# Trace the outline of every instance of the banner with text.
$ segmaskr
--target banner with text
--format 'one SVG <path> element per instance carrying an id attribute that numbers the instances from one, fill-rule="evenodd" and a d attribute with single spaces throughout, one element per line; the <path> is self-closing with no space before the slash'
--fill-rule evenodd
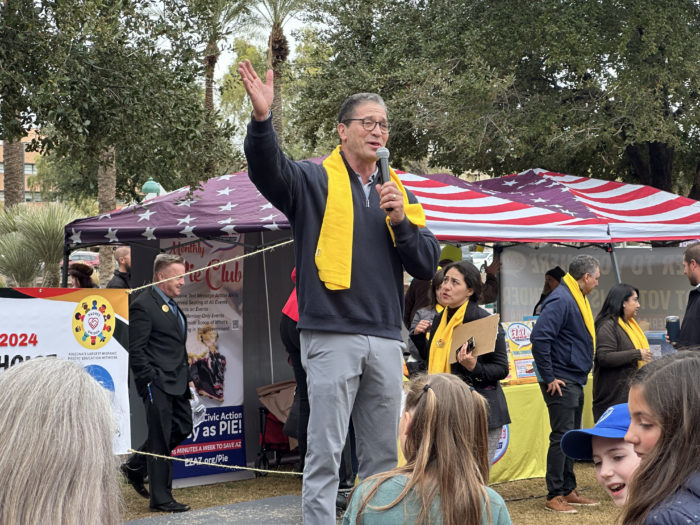
<path id="1" fill-rule="evenodd" d="M 53 356 L 77 362 L 111 394 L 112 406 L 118 427 L 113 447 L 115 454 L 125 454 L 130 447 L 130 415 L 128 389 L 128 296 L 125 290 L 39 288 L 0 288 L 0 317 L 4 320 L 0 333 L 0 375 L 13 366 L 30 359 L 47 356 Z"/>
<path id="2" fill-rule="evenodd" d="M 197 392 L 207 409 L 205 420 L 172 452 L 173 456 L 211 464 L 212 467 L 173 461 L 174 478 L 190 478 L 232 472 L 212 465 L 246 465 L 243 423 L 242 318 L 243 261 L 222 264 L 218 263 L 244 254 L 244 247 L 213 241 L 201 241 L 181 247 L 180 240 L 162 240 L 161 248 L 183 257 L 187 272 L 214 264 L 212 268 L 188 275 L 177 302 L 188 320 L 187 350 L 190 369 Z M 233 241 L 243 242 L 241 237 L 233 237 Z"/>
<path id="3" fill-rule="evenodd" d="M 599 260 L 601 274 L 598 287 L 588 296 L 594 316 L 599 312 L 610 288 L 615 284 L 610 255 L 601 249 L 591 248 L 576 249 L 561 247 L 544 247 L 537 249 L 527 246 L 512 246 L 504 249 L 502 256 L 500 305 L 502 322 L 517 322 L 532 314 L 543 290 L 545 272 L 557 266 L 566 272 L 573 257 L 582 254 L 592 255 Z M 649 322 L 651 330 L 664 330 L 666 316 L 673 315 L 683 317 L 687 303 L 688 295 L 692 288 L 683 272 L 682 259 L 685 248 L 620 248 L 615 250 L 622 281 L 639 289 L 640 309 L 636 317 L 637 321 L 644 320 Z"/>

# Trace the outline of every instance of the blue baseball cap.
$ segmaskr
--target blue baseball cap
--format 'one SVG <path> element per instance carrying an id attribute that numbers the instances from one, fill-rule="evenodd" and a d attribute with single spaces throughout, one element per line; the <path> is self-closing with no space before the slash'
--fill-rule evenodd
<path id="1" fill-rule="evenodd" d="M 600 418 L 594 427 L 590 429 L 582 429 L 569 431 L 563 437 L 561 441 L 561 448 L 565 455 L 576 460 L 592 460 L 592 436 L 623 439 L 629 428 L 631 419 L 627 403 L 613 406 L 607 409 Z"/>

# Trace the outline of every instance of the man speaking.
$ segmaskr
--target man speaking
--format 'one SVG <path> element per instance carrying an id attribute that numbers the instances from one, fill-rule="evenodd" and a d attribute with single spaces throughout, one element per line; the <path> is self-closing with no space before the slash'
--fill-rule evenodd
<path id="1" fill-rule="evenodd" d="M 248 60 L 238 68 L 254 109 L 244 145 L 251 179 L 261 193 L 289 219 L 295 241 L 299 316 L 302 361 L 307 373 L 310 413 L 302 499 L 304 523 L 311 525 L 335 524 L 335 503 L 340 459 L 351 415 L 355 427 L 360 479 L 394 468 L 397 463 L 397 439 L 401 396 L 403 340 L 401 334 L 403 294 L 403 269 L 417 279 L 430 280 L 436 272 L 440 248 L 434 236 L 425 226 L 425 216 L 414 195 L 405 190 L 392 170 L 390 181 L 380 184 L 377 150 L 385 146 L 390 129 L 384 102 L 377 94 L 361 93 L 347 98 L 340 108 L 337 128 L 341 143 L 322 164 L 288 161 L 278 146 L 270 111 L 273 98 L 272 70 L 263 84 Z"/>

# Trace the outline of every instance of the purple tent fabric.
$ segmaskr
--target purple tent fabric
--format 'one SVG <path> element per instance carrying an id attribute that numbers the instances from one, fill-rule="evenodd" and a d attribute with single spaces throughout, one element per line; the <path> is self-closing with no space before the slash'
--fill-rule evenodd
<path id="1" fill-rule="evenodd" d="M 196 191 L 191 200 L 185 200 L 188 187 L 145 201 L 140 205 L 131 205 L 117 211 L 74 221 L 66 227 L 65 239 L 67 244 L 93 243 L 97 242 L 120 243 L 176 238 L 191 239 L 213 237 L 231 237 L 241 233 L 290 229 L 288 219 L 261 195 L 249 179 L 246 172 L 215 177 L 203 184 L 203 190 Z"/>
<path id="2" fill-rule="evenodd" d="M 190 200 L 185 199 L 189 187 L 181 188 L 166 195 L 147 200 L 139 205 L 132 205 L 109 213 L 74 221 L 65 227 L 65 244 L 104 243 L 123 243 L 176 238 L 187 240 L 214 237 L 234 237 L 241 233 L 265 231 L 289 230 L 290 226 L 286 217 L 263 197 L 250 180 L 246 171 L 210 179 L 202 185 L 202 190 L 196 191 Z M 320 165 L 326 157 L 319 157 L 306 161 Z"/>

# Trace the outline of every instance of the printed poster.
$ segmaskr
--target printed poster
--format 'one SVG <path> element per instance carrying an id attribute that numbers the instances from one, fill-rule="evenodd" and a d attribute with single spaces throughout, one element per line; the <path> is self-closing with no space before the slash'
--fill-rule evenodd
<path id="1" fill-rule="evenodd" d="M 125 290 L 107 289 L 17 288 L 0 288 L 0 317 L 5 321 L 0 329 L 0 375 L 11 367 L 28 360 L 39 357 L 53 356 L 77 362 L 111 394 L 112 406 L 118 427 L 113 446 L 114 454 L 126 454 L 130 446 L 130 415 L 128 389 L 128 357 L 129 327 L 128 296 Z"/>
<path id="2" fill-rule="evenodd" d="M 187 349 L 190 370 L 199 396 L 208 411 L 204 420 L 171 454 L 176 457 L 214 464 L 246 466 L 243 420 L 242 304 L 243 282 L 243 261 L 221 263 L 244 254 L 244 247 L 215 241 L 201 241 L 181 246 L 182 239 L 161 240 L 161 248 L 184 258 L 187 272 L 215 264 L 212 268 L 187 275 L 180 296 L 176 301 L 188 320 Z M 177 461 L 173 461 L 173 474 L 175 479 L 235 472 L 231 470 Z M 239 235 L 231 240 L 242 242 Z"/>
<path id="3" fill-rule="evenodd" d="M 530 341 L 532 330 L 536 321 L 532 320 L 520 322 L 507 322 L 501 323 L 506 335 L 506 343 L 509 359 L 509 376 L 503 381 L 515 383 L 537 382 L 536 368 L 532 354 L 532 345 Z"/>

